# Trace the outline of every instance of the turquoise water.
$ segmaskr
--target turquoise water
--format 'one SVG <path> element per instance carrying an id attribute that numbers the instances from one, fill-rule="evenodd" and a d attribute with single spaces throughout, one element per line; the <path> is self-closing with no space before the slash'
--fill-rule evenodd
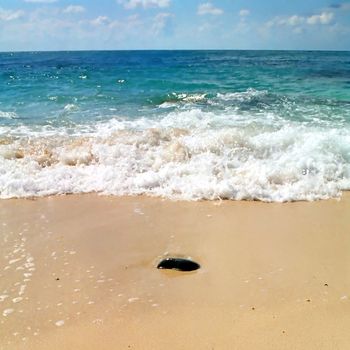
<path id="1" fill-rule="evenodd" d="M 350 186 L 350 52 L 235 51 L 112 51 L 96 52 L 0 53 L 0 198 L 53 195 L 54 194 L 96 192 L 115 195 L 144 194 L 189 200 L 226 198 L 231 199 L 256 199 L 266 201 L 310 200 L 337 197 Z"/>

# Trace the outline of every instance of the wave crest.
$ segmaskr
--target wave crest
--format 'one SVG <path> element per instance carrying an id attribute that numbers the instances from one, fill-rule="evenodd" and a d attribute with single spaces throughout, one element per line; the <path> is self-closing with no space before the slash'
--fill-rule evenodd
<path id="1" fill-rule="evenodd" d="M 204 112 L 198 109 L 192 109 L 188 111 L 172 112 L 159 119 L 140 119 L 136 121 L 117 119 L 78 128 L 73 135 L 61 131 L 45 136 L 45 131 L 28 136 L 3 138 L 0 142 L 0 188 L 1 198 L 40 196 L 65 193 L 79 193 L 94 192 L 116 195 L 135 195 L 144 194 L 184 200 L 219 199 L 276 201 L 313 200 L 340 196 L 341 191 L 350 189 L 350 130 L 345 128 L 309 126 L 275 118 L 245 118 L 240 115 L 226 114 L 218 115 L 212 112 Z"/>

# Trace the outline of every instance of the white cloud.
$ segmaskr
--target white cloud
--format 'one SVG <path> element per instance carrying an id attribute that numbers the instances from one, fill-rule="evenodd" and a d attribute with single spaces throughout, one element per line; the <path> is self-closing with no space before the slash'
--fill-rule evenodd
<path id="1" fill-rule="evenodd" d="M 277 26 L 297 26 L 302 24 L 305 22 L 305 18 L 301 16 L 295 15 L 288 17 L 276 17 L 267 23 L 268 27 Z"/>
<path id="2" fill-rule="evenodd" d="M 296 15 L 295 15 L 288 17 L 276 17 L 271 20 L 267 23 L 267 27 L 280 26 L 287 26 L 294 27 L 299 26 L 304 24 L 309 25 L 315 25 L 317 24 L 326 25 L 331 23 L 334 17 L 334 13 L 330 12 L 323 12 L 320 14 L 312 15 L 307 17 Z"/>
<path id="3" fill-rule="evenodd" d="M 83 6 L 75 5 L 70 5 L 66 7 L 63 11 L 65 13 L 73 14 L 76 13 L 80 13 L 85 12 L 85 8 Z"/>
<path id="4" fill-rule="evenodd" d="M 58 0 L 24 0 L 24 2 L 31 3 L 53 3 L 57 1 Z"/>
<path id="5" fill-rule="evenodd" d="M 311 25 L 320 24 L 328 24 L 332 21 L 334 17 L 334 13 L 330 12 L 322 12 L 321 14 L 317 15 L 313 15 L 307 18 L 307 23 Z"/>
<path id="6" fill-rule="evenodd" d="M 222 15 L 224 11 L 221 9 L 213 6 L 213 4 L 209 3 L 204 3 L 199 5 L 198 7 L 197 14 L 200 15 Z"/>
<path id="7" fill-rule="evenodd" d="M 110 23 L 110 19 L 106 16 L 98 16 L 98 17 L 90 21 L 91 24 L 95 26 L 97 26 L 106 25 Z"/>
<path id="8" fill-rule="evenodd" d="M 170 0 L 119 0 L 118 2 L 124 6 L 124 8 L 129 9 L 134 9 L 138 7 L 147 8 L 165 8 L 170 6 Z"/>
<path id="9" fill-rule="evenodd" d="M 215 29 L 216 26 L 211 23 L 207 22 L 204 23 L 198 27 L 197 28 L 197 29 L 199 33 L 204 32 L 210 32 L 214 29 Z"/>
<path id="10" fill-rule="evenodd" d="M 285 19 L 285 23 L 284 24 L 291 26 L 297 26 L 305 22 L 305 18 L 301 17 L 303 16 L 294 15 Z"/>
<path id="11" fill-rule="evenodd" d="M 250 15 L 250 11 L 246 9 L 241 9 L 239 13 L 239 14 L 241 17 L 245 17 Z"/>
<path id="12" fill-rule="evenodd" d="M 166 26 L 168 22 L 168 21 L 172 16 L 172 14 L 168 13 L 159 13 L 154 17 L 154 21 L 152 26 L 152 30 L 154 34 L 158 35 Z"/>
<path id="13" fill-rule="evenodd" d="M 0 8 L 0 21 L 10 21 L 18 19 L 24 15 L 24 12 L 21 10 L 14 11 L 10 10 L 7 10 Z"/>

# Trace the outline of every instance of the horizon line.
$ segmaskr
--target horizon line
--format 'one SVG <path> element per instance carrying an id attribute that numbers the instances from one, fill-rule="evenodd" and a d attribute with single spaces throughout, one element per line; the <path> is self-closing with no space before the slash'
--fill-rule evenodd
<path id="1" fill-rule="evenodd" d="M 272 51 L 277 52 L 275 51 L 280 51 L 287 52 L 285 51 L 294 52 L 350 52 L 350 50 L 328 49 L 217 49 L 210 48 L 206 49 L 70 49 L 48 50 L 12 50 L 0 51 L 0 54 L 7 53 L 41 53 L 58 52 L 56 53 L 63 52 L 67 53 L 70 52 L 129 52 L 164 51 Z"/>

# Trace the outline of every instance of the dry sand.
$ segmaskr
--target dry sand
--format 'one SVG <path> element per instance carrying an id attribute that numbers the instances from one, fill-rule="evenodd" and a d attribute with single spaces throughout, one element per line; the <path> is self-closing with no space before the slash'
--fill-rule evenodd
<path id="1" fill-rule="evenodd" d="M 94 195 L 75 195 L 31 200 L 0 200 L 0 348 L 8 350 L 17 349 L 53 350 L 126 349 L 199 349 L 270 349 L 304 349 L 350 349 L 350 195 L 345 195 L 342 200 L 272 204 L 256 202 L 174 202 L 142 197 L 113 198 Z M 186 273 L 159 270 L 154 267 L 160 259 L 168 255 L 190 256 L 203 267 L 195 272 Z"/>

